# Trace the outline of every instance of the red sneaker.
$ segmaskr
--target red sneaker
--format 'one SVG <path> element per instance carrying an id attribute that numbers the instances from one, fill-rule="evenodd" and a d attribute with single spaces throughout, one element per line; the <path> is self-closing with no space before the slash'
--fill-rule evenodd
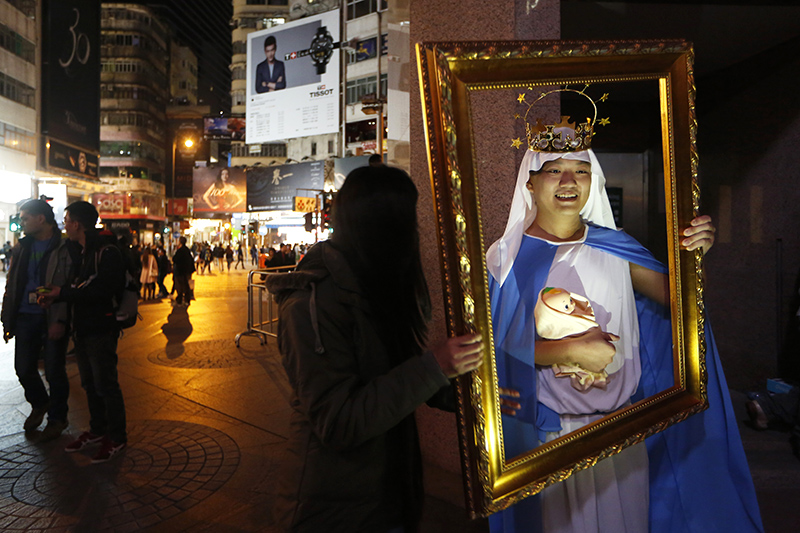
<path id="1" fill-rule="evenodd" d="M 93 434 L 93 433 L 86 431 L 81 434 L 76 440 L 66 446 L 64 449 L 67 452 L 76 452 L 84 448 L 89 445 L 99 442 L 103 439 L 103 436 Z"/>
<path id="2" fill-rule="evenodd" d="M 101 449 L 92 457 L 92 463 L 100 463 L 109 461 L 126 447 L 125 441 L 120 443 L 113 441 L 107 437 L 103 437 L 102 440 Z"/>

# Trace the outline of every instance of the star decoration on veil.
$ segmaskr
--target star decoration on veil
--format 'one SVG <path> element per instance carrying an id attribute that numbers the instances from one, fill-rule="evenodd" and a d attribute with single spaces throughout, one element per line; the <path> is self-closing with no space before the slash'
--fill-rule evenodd
<path id="1" fill-rule="evenodd" d="M 514 139 L 513 140 L 511 144 L 514 148 L 519 149 L 522 143 L 521 139 L 519 137 Z"/>

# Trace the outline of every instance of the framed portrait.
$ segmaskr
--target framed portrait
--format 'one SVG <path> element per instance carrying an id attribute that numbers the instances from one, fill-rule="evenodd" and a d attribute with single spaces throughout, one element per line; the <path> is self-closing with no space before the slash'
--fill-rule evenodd
<path id="1" fill-rule="evenodd" d="M 699 212 L 692 48 L 690 42 L 668 41 L 635 41 L 427 42 L 416 45 L 430 173 L 439 232 L 447 323 L 450 335 L 479 332 L 485 340 L 485 362 L 479 369 L 458 379 L 458 410 L 459 434 L 468 510 L 473 517 L 488 516 L 615 455 L 707 407 L 703 301 L 702 252 L 681 250 L 680 233 Z M 516 173 L 538 118 L 559 122 L 559 117 L 590 117 L 594 111 L 592 147 L 603 168 L 615 226 L 624 229 L 668 268 L 669 304 L 665 314 L 667 384 L 632 399 L 555 438 L 534 438 L 534 444 L 520 448 L 516 433 L 537 430 L 504 413 L 503 393 L 507 392 L 509 365 L 503 360 L 493 321 L 492 276 L 487 268 L 486 251 L 502 234 L 509 211 Z M 497 169 L 497 156 L 513 162 L 513 174 L 499 179 L 512 165 Z"/>

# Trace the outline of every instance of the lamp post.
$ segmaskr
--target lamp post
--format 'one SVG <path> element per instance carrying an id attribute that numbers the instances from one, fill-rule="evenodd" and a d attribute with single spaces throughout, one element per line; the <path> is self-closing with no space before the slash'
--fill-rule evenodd
<path id="1" fill-rule="evenodd" d="M 184 147 L 188 149 L 192 148 L 195 143 L 194 139 L 190 136 L 182 136 L 176 133 L 173 137 L 172 150 L 172 162 L 171 197 L 174 207 L 174 201 L 177 197 L 175 188 L 176 186 L 177 164 L 178 146 L 179 140 Z M 169 247 L 174 249 L 174 230 L 170 234 L 171 243 Z"/>

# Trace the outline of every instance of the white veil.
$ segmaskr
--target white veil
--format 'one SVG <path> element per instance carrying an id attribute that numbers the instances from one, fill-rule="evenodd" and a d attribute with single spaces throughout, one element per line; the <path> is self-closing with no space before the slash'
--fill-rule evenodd
<path id="1" fill-rule="evenodd" d="M 611 208 L 605 188 L 605 178 L 599 162 L 591 149 L 585 151 L 561 153 L 539 152 L 528 149 L 520 166 L 517 182 L 505 231 L 502 237 L 491 245 L 486 254 L 486 262 L 488 270 L 499 284 L 503 284 L 512 267 L 520 247 L 524 231 L 532 224 L 536 214 L 536 207 L 531 194 L 526 185 L 530 177 L 529 171 L 539 171 L 545 162 L 561 158 L 584 161 L 591 163 L 592 180 L 589 198 L 580 213 L 582 219 L 607 228 L 616 229 Z"/>

